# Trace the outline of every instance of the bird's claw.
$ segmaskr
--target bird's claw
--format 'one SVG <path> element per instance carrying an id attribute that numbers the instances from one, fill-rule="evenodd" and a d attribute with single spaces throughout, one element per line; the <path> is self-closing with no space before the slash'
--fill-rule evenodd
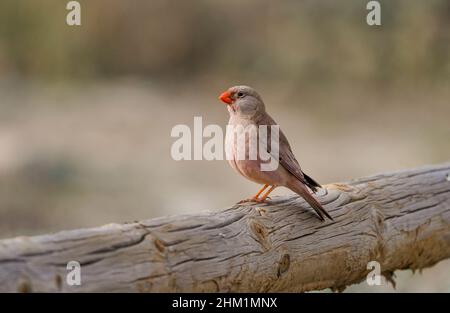
<path id="1" fill-rule="evenodd" d="M 253 198 L 252 198 L 248 198 L 250 199 L 245 199 L 241 200 L 238 202 L 236 203 L 239 204 L 255 201 L 254 200 Z"/>
<path id="2" fill-rule="evenodd" d="M 265 203 L 267 198 L 268 199 L 270 199 L 270 197 L 267 197 L 266 199 L 254 198 L 245 199 L 238 202 L 238 204 L 240 204 L 250 202 L 261 203 Z"/>

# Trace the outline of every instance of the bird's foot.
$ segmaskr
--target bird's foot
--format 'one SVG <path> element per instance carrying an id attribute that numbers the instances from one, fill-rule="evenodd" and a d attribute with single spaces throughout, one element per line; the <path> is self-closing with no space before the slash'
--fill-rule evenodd
<path id="1" fill-rule="evenodd" d="M 249 199 L 244 199 L 239 201 L 238 203 L 237 201 L 237 204 L 241 204 L 249 202 L 255 202 L 256 198 L 247 198 Z"/>
<path id="2" fill-rule="evenodd" d="M 267 199 L 272 199 L 269 197 L 264 198 L 266 199 L 252 197 L 252 198 L 245 199 L 238 202 L 238 204 L 246 203 L 250 202 L 261 203 L 265 203 Z"/>

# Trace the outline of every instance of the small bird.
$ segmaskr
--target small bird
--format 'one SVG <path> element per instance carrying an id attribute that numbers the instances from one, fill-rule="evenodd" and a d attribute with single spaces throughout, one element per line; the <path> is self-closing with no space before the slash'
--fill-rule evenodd
<path id="1" fill-rule="evenodd" d="M 232 168 L 240 174 L 250 180 L 264 185 L 254 197 L 238 202 L 265 202 L 269 195 L 276 187 L 281 186 L 287 187 L 299 195 L 308 202 L 318 215 L 321 220 L 325 220 L 324 216 L 332 220 L 332 218 L 308 189 L 309 188 L 314 194 L 321 185 L 303 172 L 291 149 L 290 145 L 286 137 L 280 129 L 279 134 L 279 165 L 275 171 L 262 171 L 261 168 L 262 159 L 259 152 L 256 158 L 248 158 L 248 152 L 249 140 L 246 136 L 245 142 L 246 158 L 238 157 L 237 152 L 238 149 L 236 140 L 230 138 L 235 136 L 234 133 L 230 136 L 230 127 L 227 127 L 226 149 L 230 152 L 231 156 L 228 160 Z M 228 125 L 234 127 L 240 125 L 244 127 L 267 125 L 268 129 L 269 127 L 277 124 L 269 115 L 266 111 L 264 102 L 261 97 L 253 88 L 246 86 L 233 86 L 220 95 L 219 99 L 224 102 L 227 106 L 230 116 Z M 260 196 L 270 185 L 270 188 L 260 198 Z"/>

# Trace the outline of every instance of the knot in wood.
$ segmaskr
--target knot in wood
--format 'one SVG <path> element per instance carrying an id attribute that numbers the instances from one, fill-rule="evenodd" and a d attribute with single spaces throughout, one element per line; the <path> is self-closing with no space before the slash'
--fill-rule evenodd
<path id="1" fill-rule="evenodd" d="M 250 228 L 252 232 L 256 237 L 255 239 L 267 250 L 270 249 L 271 246 L 268 240 L 269 235 L 268 231 L 264 225 L 255 220 L 251 220 L 250 223 Z"/>
<path id="2" fill-rule="evenodd" d="M 278 270 L 277 274 L 279 278 L 281 275 L 282 274 L 288 270 L 290 266 L 290 255 L 288 254 L 284 254 L 280 260 L 278 266 Z"/>

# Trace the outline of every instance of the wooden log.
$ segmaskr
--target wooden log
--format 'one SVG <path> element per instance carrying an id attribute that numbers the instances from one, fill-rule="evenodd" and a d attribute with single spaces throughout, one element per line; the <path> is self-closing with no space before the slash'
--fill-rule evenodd
<path id="1" fill-rule="evenodd" d="M 296 292 L 332 288 L 339 291 L 346 286 L 364 280 L 369 271 L 367 267 L 368 262 L 374 260 L 380 262 L 382 274 L 388 276 L 397 269 L 419 269 L 430 266 L 450 256 L 450 163 L 353 180 L 349 183 L 329 184 L 317 196 L 336 221 L 320 222 L 304 200 L 296 196 L 276 197 L 269 204 L 237 205 L 223 210 L 160 218 L 126 224 L 113 224 L 96 228 L 65 231 L 54 234 L 31 237 L 20 237 L 0 241 L 0 292 L 109 292 L 113 291 L 136 292 Z M 66 282 L 67 266 L 69 260 L 81 263 L 81 286 L 71 286 Z"/>

